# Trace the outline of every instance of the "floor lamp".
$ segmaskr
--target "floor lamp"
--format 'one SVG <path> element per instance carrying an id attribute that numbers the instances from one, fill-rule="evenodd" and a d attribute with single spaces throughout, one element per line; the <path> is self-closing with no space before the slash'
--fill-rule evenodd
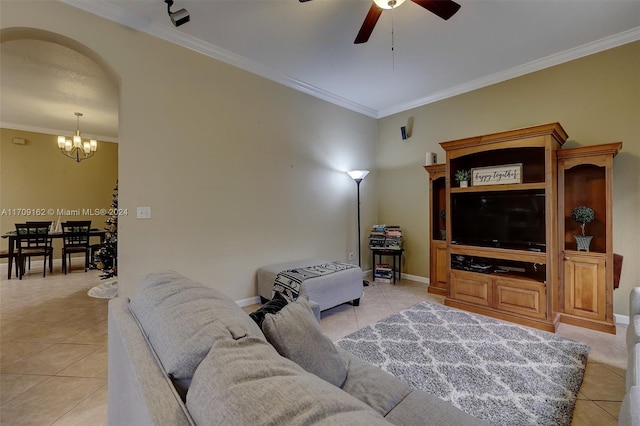
<path id="1" fill-rule="evenodd" d="M 357 217 L 358 239 L 358 264 L 361 268 L 361 244 L 360 207 L 360 189 L 359 189 L 361 181 L 369 174 L 369 170 L 353 170 L 348 172 L 349 176 L 356 182 L 357 188 Z M 369 283 L 365 280 L 363 280 L 363 285 L 367 286 Z"/>

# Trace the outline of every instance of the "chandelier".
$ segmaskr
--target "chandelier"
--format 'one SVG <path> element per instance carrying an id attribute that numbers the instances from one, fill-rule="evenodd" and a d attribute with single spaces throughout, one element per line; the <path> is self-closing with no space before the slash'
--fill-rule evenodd
<path id="1" fill-rule="evenodd" d="M 97 149 L 97 141 L 93 139 L 82 141 L 79 122 L 80 118 L 83 114 L 79 112 L 75 112 L 77 119 L 77 129 L 75 134 L 71 139 L 64 136 L 58 136 L 57 140 L 59 149 L 63 155 L 74 160 L 78 163 L 85 159 L 91 158 L 95 153 Z"/>

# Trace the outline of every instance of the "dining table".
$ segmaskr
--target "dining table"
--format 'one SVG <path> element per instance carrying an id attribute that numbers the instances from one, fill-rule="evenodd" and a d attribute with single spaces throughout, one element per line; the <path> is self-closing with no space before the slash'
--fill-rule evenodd
<path id="1" fill-rule="evenodd" d="M 11 279 L 13 261 L 15 254 L 16 243 L 17 239 L 17 235 L 16 231 L 10 231 L 1 235 L 0 237 L 4 239 L 8 239 L 8 279 Z M 100 237 L 100 244 L 102 245 L 106 236 L 106 230 L 101 230 L 96 228 L 92 228 L 89 233 L 90 237 Z M 59 239 L 63 238 L 63 231 L 53 231 L 48 234 L 49 238 L 54 239 Z"/>

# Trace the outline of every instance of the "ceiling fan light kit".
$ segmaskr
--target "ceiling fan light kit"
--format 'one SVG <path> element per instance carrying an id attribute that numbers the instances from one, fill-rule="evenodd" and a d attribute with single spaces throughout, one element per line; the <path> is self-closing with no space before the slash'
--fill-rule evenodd
<path id="1" fill-rule="evenodd" d="M 392 9 L 398 7 L 403 4 L 406 0 L 373 0 L 375 4 L 379 7 L 383 9 Z"/>
<path id="2" fill-rule="evenodd" d="M 407 0 L 374 0 L 357 35 L 354 44 L 359 44 L 367 42 L 380 16 L 385 9 L 394 9 L 403 4 Z M 452 0 L 411 0 L 411 1 L 428 10 L 444 20 L 448 20 L 459 10 L 461 6 Z M 299 0 L 299 2 L 305 2 L 310 0 Z"/>
<path id="3" fill-rule="evenodd" d="M 374 1 L 369 10 L 361 28 L 353 44 L 359 44 L 367 42 L 380 16 L 384 9 L 394 9 L 403 4 L 406 0 L 372 0 Z M 410 0 L 428 10 L 443 19 L 448 20 L 452 16 L 460 9 L 460 5 L 451 0 Z"/>

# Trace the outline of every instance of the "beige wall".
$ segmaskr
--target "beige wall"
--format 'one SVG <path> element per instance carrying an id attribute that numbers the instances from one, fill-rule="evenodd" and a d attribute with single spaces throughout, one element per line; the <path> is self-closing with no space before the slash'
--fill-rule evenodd
<path id="1" fill-rule="evenodd" d="M 22 131 L 2 128 L 0 134 L 0 233 L 15 230 L 14 223 L 19 222 L 43 220 L 58 220 L 58 210 L 80 210 L 81 215 L 62 215 L 60 220 L 92 220 L 92 226 L 101 229 L 105 227 L 105 217 L 98 215 L 82 215 L 84 209 L 92 210 L 110 207 L 118 172 L 118 146 L 114 143 L 99 141 L 98 151 L 94 157 L 78 164 L 60 154 L 55 135 Z M 60 240 L 55 240 L 55 257 L 60 258 Z M 26 139 L 26 145 L 13 144 L 13 138 Z M 6 248 L 6 240 L 2 240 L 2 246 Z"/>
<path id="2" fill-rule="evenodd" d="M 406 232 L 406 272 L 421 277 L 428 277 L 428 175 L 423 168 L 426 152 L 437 152 L 439 162 L 445 162 L 445 154 L 438 142 L 539 124 L 560 122 L 569 135 L 568 147 L 623 141 L 622 151 L 614 160 L 614 251 L 625 256 L 620 287 L 614 293 L 614 312 L 628 314 L 628 294 L 632 287 L 640 284 L 640 242 L 640 78 L 640 41 L 600 53 L 382 119 L 378 123 L 378 221 L 401 224 Z M 404 143 L 400 137 L 400 127 L 406 124 L 409 117 L 414 117 L 413 136 Z"/>
<path id="3" fill-rule="evenodd" d="M 356 232 L 356 185 L 344 171 L 356 168 L 372 168 L 375 163 L 376 121 L 293 90 L 212 59 L 57 2 L 2 1 L 1 28 L 30 27 L 61 34 L 87 46 L 108 63 L 119 78 L 121 92 L 119 142 L 119 204 L 131 212 L 139 206 L 152 207 L 152 220 L 138 220 L 131 214 L 119 220 L 119 282 L 122 296 L 129 296 L 146 273 L 160 269 L 174 269 L 221 290 L 235 300 L 256 296 L 255 270 L 261 265 L 306 257 L 321 257 L 346 261 L 350 251 L 357 253 Z M 362 183 L 363 224 L 375 222 L 375 172 Z"/>

